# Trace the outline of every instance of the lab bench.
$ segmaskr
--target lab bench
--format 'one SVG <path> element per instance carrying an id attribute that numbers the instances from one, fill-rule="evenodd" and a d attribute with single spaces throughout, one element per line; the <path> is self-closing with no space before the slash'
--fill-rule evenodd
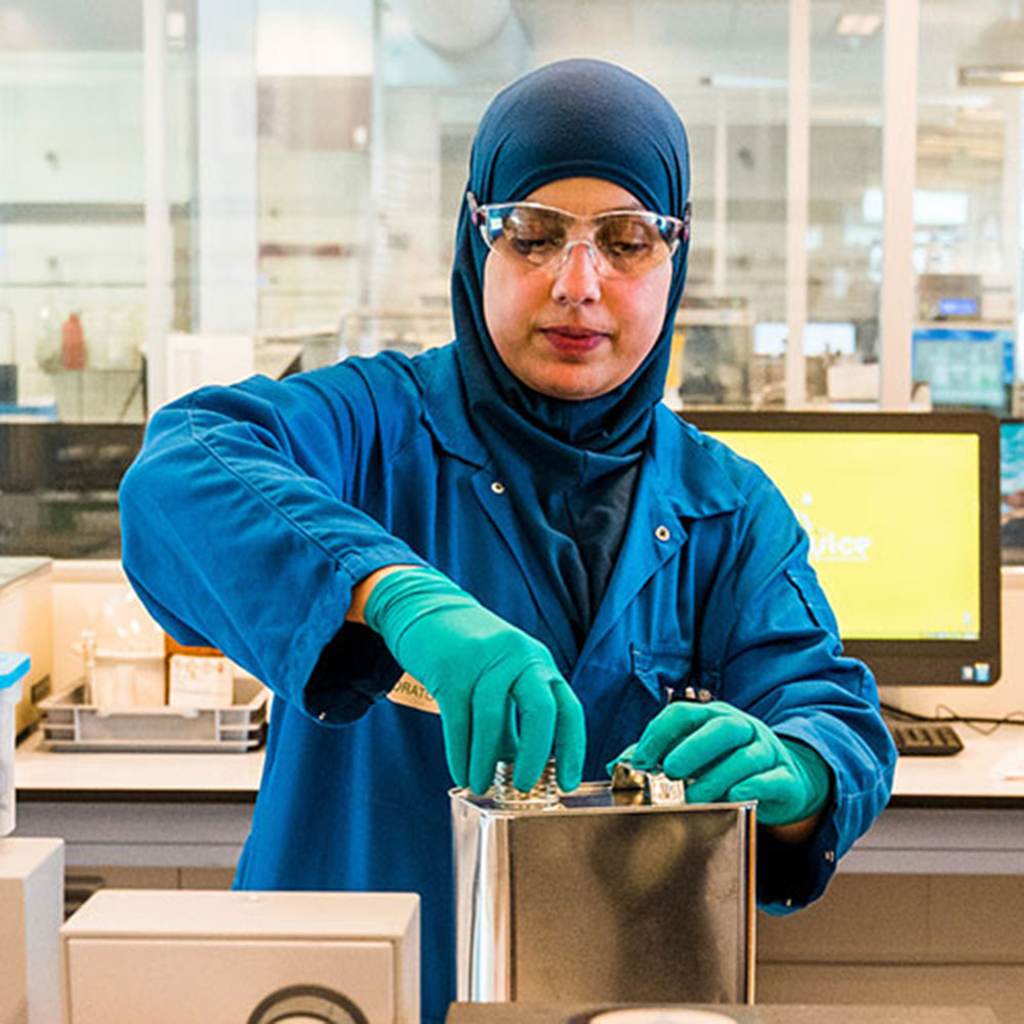
<path id="1" fill-rule="evenodd" d="M 66 840 L 67 865 L 72 868 L 97 866 L 234 868 L 247 834 L 263 767 L 263 750 L 247 753 L 128 753 L 55 752 L 44 749 L 40 732 L 33 733 L 18 748 L 15 763 L 17 836 L 58 836 Z"/>
<path id="2" fill-rule="evenodd" d="M 18 835 L 61 836 L 66 840 L 69 866 L 125 865 L 233 867 L 246 837 L 263 766 L 263 750 L 247 753 L 62 753 L 45 750 L 38 731 L 19 746 L 16 758 Z M 863 874 L 1024 874 L 1024 729 L 1008 726 L 992 736 L 979 736 L 960 726 L 965 749 L 952 757 L 899 759 L 891 804 L 840 864 L 841 871 Z M 1018 778 L 998 779 L 995 771 L 1018 760 Z"/>
<path id="3" fill-rule="evenodd" d="M 850 1024 L 995 1023 L 984 1011 L 957 1016 L 953 1008 L 975 1004 L 995 1007 L 1001 1024 L 1024 1024 L 1024 926 L 1018 913 L 1024 893 L 1024 780 L 995 779 L 994 770 L 1024 750 L 1024 729 L 1006 727 L 984 738 L 960 726 L 965 749 L 954 757 L 900 760 L 891 804 L 842 862 L 826 898 L 799 914 L 781 918 L 759 915 L 757 926 L 757 1023 L 785 1024 L 829 1018 L 787 1015 L 773 1004 L 832 1004 Z M 21 744 L 16 757 L 18 835 L 65 838 L 71 907 L 96 885 L 198 888 L 227 886 L 248 830 L 263 766 L 264 752 L 195 754 L 53 752 L 42 749 L 38 732 Z M 906 1005 L 899 1016 L 848 1015 L 848 1003 L 944 1005 L 943 1015 L 915 1016 Z M 473 1021 L 461 1008 L 450 1017 L 452 1024 Z"/>

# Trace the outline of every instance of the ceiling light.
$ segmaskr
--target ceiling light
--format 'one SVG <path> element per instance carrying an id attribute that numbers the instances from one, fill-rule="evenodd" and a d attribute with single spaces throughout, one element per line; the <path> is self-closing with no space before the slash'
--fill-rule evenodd
<path id="1" fill-rule="evenodd" d="M 1019 86 L 1024 85 L 1024 65 L 1012 67 L 986 67 L 982 66 L 964 67 L 959 68 L 959 85 L 964 86 Z"/>
<path id="2" fill-rule="evenodd" d="M 1024 86 L 1024 20 L 1020 17 L 1017 9 L 1019 5 L 1015 3 L 1008 6 L 1008 16 L 992 21 L 961 54 L 958 78 L 960 86 Z"/>
<path id="3" fill-rule="evenodd" d="M 167 12 L 167 34 L 170 39 L 183 39 L 187 31 L 187 22 L 185 14 L 180 11 L 171 10 Z"/>
<path id="4" fill-rule="evenodd" d="M 851 36 L 868 37 L 877 32 L 882 23 L 882 16 L 877 13 L 867 13 L 861 14 L 850 13 L 839 16 L 836 26 L 836 33 L 843 36 Z"/>

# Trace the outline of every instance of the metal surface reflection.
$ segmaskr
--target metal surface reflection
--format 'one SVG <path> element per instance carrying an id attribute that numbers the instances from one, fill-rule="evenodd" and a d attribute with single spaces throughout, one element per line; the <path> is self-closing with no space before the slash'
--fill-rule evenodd
<path id="1" fill-rule="evenodd" d="M 456 869 L 458 999 L 474 1001 L 651 1002 L 745 1003 L 753 1000 L 754 928 L 754 804 L 685 805 L 678 802 L 679 788 L 669 803 L 650 803 L 668 796 L 656 777 L 631 790 L 614 791 L 610 783 L 586 783 L 551 806 L 502 807 L 489 795 L 478 797 L 462 790 L 451 791 Z"/>

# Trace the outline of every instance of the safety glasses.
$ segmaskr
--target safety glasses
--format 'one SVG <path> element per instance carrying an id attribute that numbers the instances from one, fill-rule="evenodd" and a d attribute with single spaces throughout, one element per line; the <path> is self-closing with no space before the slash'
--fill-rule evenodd
<path id="1" fill-rule="evenodd" d="M 598 272 L 607 277 L 638 277 L 671 257 L 689 235 L 690 205 L 686 206 L 683 219 L 647 211 L 619 210 L 605 212 L 592 217 L 580 217 L 558 208 L 527 201 L 512 203 L 479 205 L 470 191 L 467 198 L 472 220 L 489 249 L 523 266 L 559 269 L 575 244 L 587 245 Z"/>

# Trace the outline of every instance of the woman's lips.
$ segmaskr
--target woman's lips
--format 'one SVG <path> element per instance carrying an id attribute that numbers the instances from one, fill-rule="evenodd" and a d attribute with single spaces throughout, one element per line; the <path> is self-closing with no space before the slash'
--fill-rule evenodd
<path id="1" fill-rule="evenodd" d="M 560 351 L 569 354 L 582 354 L 593 350 L 609 337 L 606 333 L 578 327 L 558 326 L 550 328 L 543 329 L 542 332 L 551 344 Z"/>

